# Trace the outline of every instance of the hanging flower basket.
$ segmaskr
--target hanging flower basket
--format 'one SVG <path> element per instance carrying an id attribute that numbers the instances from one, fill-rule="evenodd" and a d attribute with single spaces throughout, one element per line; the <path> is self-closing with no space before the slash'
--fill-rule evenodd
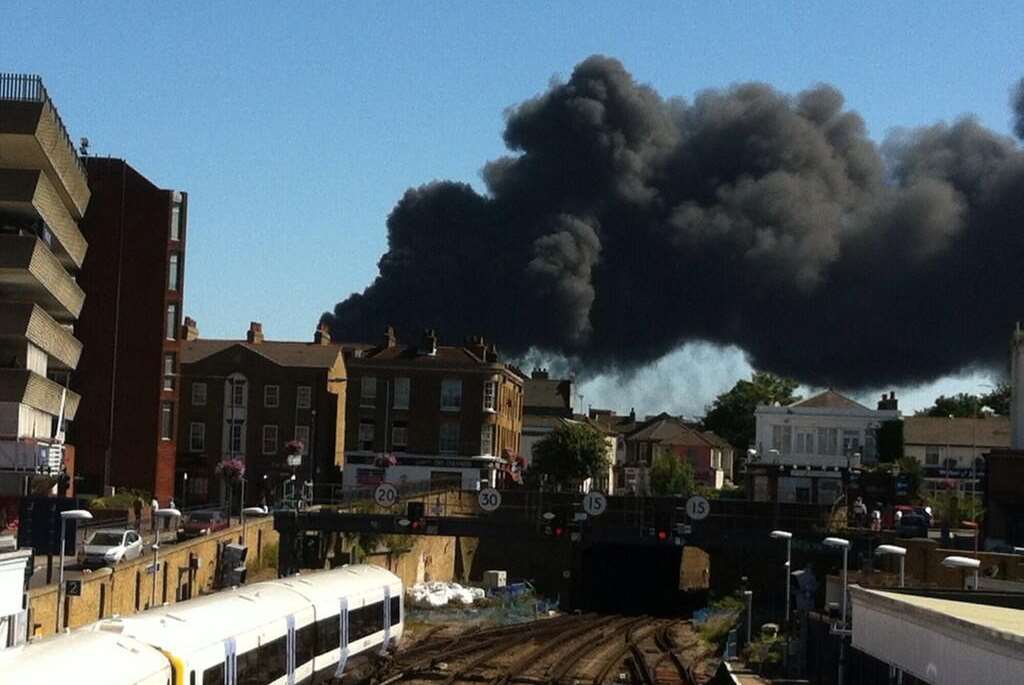
<path id="1" fill-rule="evenodd" d="M 245 472 L 245 464 L 240 458 L 231 458 L 225 459 L 218 464 L 216 468 L 216 473 L 220 475 L 226 481 L 232 482 L 241 480 Z"/>
<path id="2" fill-rule="evenodd" d="M 300 440 L 295 439 L 285 444 L 285 453 L 287 456 L 300 455 L 304 452 L 304 443 Z"/>

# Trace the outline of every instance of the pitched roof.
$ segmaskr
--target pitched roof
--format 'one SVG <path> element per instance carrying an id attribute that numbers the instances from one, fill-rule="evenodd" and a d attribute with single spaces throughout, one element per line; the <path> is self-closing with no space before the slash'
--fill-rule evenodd
<path id="1" fill-rule="evenodd" d="M 651 441 L 671 445 L 704 447 L 709 446 L 719 447 L 719 445 L 698 431 L 686 426 L 681 420 L 671 417 L 654 420 L 625 438 L 630 441 Z"/>
<path id="2" fill-rule="evenodd" d="M 857 409 L 870 411 L 869 408 L 831 389 L 828 389 L 818 394 L 792 404 L 791 407 L 845 409 Z"/>
<path id="3" fill-rule="evenodd" d="M 946 445 L 993 447 L 1009 447 L 1011 435 L 1010 419 L 1006 416 L 993 416 L 985 418 L 958 418 L 916 416 L 904 418 L 903 435 L 905 444 Z"/>
<path id="4" fill-rule="evenodd" d="M 181 341 L 181 363 L 194 363 L 235 346 L 244 348 L 264 357 L 277 365 L 286 367 L 331 368 L 345 345 L 333 343 L 326 345 L 310 342 L 264 341 L 257 343 L 252 343 L 242 340 L 197 339 Z"/>
<path id="5" fill-rule="evenodd" d="M 572 381 L 560 379 L 546 379 L 528 378 L 524 380 L 523 397 L 524 413 L 531 413 L 532 409 L 571 411 L 571 391 Z"/>
<path id="6" fill-rule="evenodd" d="M 425 367 L 453 367 L 472 368 L 489 367 L 499 365 L 504 366 L 511 372 L 517 375 L 522 375 L 515 368 L 496 361 L 485 360 L 473 353 L 469 348 L 462 346 L 437 346 L 435 354 L 424 354 L 421 348 L 415 346 L 398 344 L 391 346 L 364 346 L 358 355 L 345 358 L 350 366 L 385 364 L 412 364 Z"/>

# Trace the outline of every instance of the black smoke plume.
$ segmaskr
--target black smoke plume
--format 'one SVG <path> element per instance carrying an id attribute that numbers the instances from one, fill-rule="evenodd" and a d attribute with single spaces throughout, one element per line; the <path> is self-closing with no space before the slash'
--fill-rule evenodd
<path id="1" fill-rule="evenodd" d="M 514 355 L 536 348 L 565 356 L 585 372 L 630 371 L 694 339 L 737 345 L 749 352 L 751 364 L 817 385 L 859 388 L 927 380 L 974 365 L 1002 366 L 1013 321 L 1024 317 L 1024 156 L 1014 139 L 989 131 L 969 117 L 890 135 L 880 146 L 868 138 L 862 118 L 846 108 L 839 90 L 823 84 L 791 97 L 759 82 L 702 92 L 691 102 L 665 98 L 632 78 L 618 61 L 596 55 L 577 65 L 570 79 L 509 111 L 504 139 L 511 153 L 484 166 L 485 196 L 462 184 L 441 181 L 407 191 L 388 218 L 389 247 L 373 284 L 323 315 L 336 339 L 377 339 L 389 323 L 408 339 L 425 327 L 437 329 L 446 341 L 480 333 Z M 1024 85 L 1013 98 L 1018 133 L 1024 133 Z"/>

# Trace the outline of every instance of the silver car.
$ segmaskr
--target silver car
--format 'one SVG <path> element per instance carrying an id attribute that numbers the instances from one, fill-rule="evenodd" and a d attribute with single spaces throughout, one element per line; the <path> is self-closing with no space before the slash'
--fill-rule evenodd
<path id="1" fill-rule="evenodd" d="M 82 564 L 89 567 L 113 565 L 123 560 L 132 560 L 138 558 L 144 549 L 141 536 L 135 530 L 115 529 L 100 529 L 92 533 L 85 543 Z"/>

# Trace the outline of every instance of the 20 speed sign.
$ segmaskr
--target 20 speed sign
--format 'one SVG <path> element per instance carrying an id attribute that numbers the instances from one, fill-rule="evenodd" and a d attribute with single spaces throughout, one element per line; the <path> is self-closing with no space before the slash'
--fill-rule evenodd
<path id="1" fill-rule="evenodd" d="M 381 483 L 376 488 L 374 492 L 374 500 L 377 505 L 389 508 L 393 506 L 398 500 L 398 492 L 394 485 L 387 483 Z"/>

